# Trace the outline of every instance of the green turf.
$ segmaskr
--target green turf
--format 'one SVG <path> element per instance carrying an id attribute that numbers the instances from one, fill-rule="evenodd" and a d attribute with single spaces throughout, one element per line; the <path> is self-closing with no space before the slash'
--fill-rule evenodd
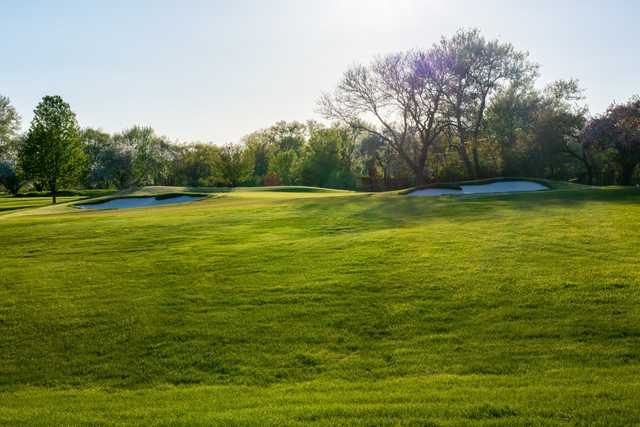
<path id="1" fill-rule="evenodd" d="M 283 192 L 306 193 L 346 193 L 351 191 L 345 190 L 305 186 L 276 186 L 254 187 L 180 187 L 158 186 L 149 186 L 141 188 L 134 192 L 136 194 L 153 194 L 179 191 L 197 193 L 216 193 L 239 192 L 249 192 L 253 193 L 260 192 Z"/>
<path id="2" fill-rule="evenodd" d="M 319 425 L 633 425 L 640 422 L 640 193 L 637 189 L 571 189 L 469 198 L 428 198 L 336 192 L 229 192 L 191 204 L 115 211 L 84 211 L 63 206 L 13 211 L 0 217 L 0 237 L 3 249 L 0 267 L 0 424 Z"/>
<path id="3" fill-rule="evenodd" d="M 6 193 L 0 192 L 0 215 L 20 209 L 34 208 L 52 205 L 52 200 L 50 196 L 47 192 L 31 192 L 14 197 Z M 57 203 L 63 204 L 74 201 L 91 197 L 102 197 L 107 196 L 116 192 L 115 190 L 86 189 L 84 190 L 63 190 L 57 198 Z"/>
<path id="4" fill-rule="evenodd" d="M 51 197 L 31 197 L 33 196 L 23 197 L 0 196 L 0 215 L 7 212 L 22 209 L 46 206 L 52 203 Z M 64 203 L 80 199 L 80 197 L 72 196 L 70 197 L 59 197 L 57 201 L 59 203 Z"/>
<path id="5" fill-rule="evenodd" d="M 431 183 L 394 191 L 392 193 L 400 195 L 406 195 L 416 190 L 433 188 L 446 189 L 451 189 L 460 190 L 462 184 L 468 185 L 481 184 L 487 184 L 505 181 L 517 181 L 522 180 L 527 181 L 536 182 L 554 190 L 572 190 L 587 189 L 592 188 L 589 186 L 566 182 L 556 181 L 538 178 L 514 177 L 500 177 L 498 178 L 492 178 L 440 183 Z"/>
<path id="6" fill-rule="evenodd" d="M 211 197 L 211 195 L 207 193 L 200 193 L 181 191 L 172 192 L 157 194 L 140 194 L 140 192 L 136 193 L 123 195 L 124 194 L 117 194 L 93 198 L 88 200 L 83 200 L 77 203 L 74 203 L 70 206 L 77 207 L 92 205 L 101 204 L 107 201 L 117 199 L 139 199 L 154 198 L 158 200 L 174 198 L 180 196 L 203 197 Z"/>

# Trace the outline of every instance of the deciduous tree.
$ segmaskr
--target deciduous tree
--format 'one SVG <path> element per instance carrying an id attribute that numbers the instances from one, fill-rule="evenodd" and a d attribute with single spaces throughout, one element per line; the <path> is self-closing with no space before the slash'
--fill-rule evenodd
<path id="1" fill-rule="evenodd" d="M 367 66 L 359 65 L 347 70 L 333 95 L 324 94 L 320 102 L 320 108 L 325 117 L 336 120 L 355 128 L 363 130 L 382 139 L 391 146 L 413 171 L 418 184 L 424 183 L 428 174 L 426 169 L 429 149 L 441 133 L 443 122 L 438 118 L 446 84 L 446 65 L 442 56 L 435 50 L 393 54 L 376 60 Z M 378 126 L 370 126 L 365 120 L 371 118 Z"/>
<path id="2" fill-rule="evenodd" d="M 15 139 L 20 129 L 21 119 L 13 105 L 11 105 L 9 98 L 0 95 L 0 159 L 8 160 L 9 157 L 14 158 L 15 156 Z"/>
<path id="3" fill-rule="evenodd" d="M 468 176 L 478 177 L 481 173 L 479 146 L 485 122 L 485 113 L 490 97 L 506 83 L 526 79 L 536 72 L 537 67 L 528 61 L 528 54 L 516 50 L 510 43 L 502 43 L 497 40 L 486 40 L 477 29 L 460 31 L 450 38 L 443 37 L 439 45 L 435 48 L 447 66 L 447 87 L 445 91 L 446 109 L 449 124 L 457 133 L 456 146 L 464 165 Z"/>
<path id="4" fill-rule="evenodd" d="M 86 157 L 81 143 L 79 127 L 75 115 L 68 104 L 60 96 L 45 96 L 34 111 L 34 117 L 20 152 L 20 164 L 28 178 L 38 180 L 44 183 L 51 192 L 53 204 L 56 204 L 56 196 L 60 186 L 76 183 L 84 169 Z"/>
<path id="5" fill-rule="evenodd" d="M 248 179 L 251 174 L 251 166 L 249 162 L 242 146 L 237 144 L 232 144 L 230 143 L 225 145 L 220 149 L 217 160 L 217 171 L 221 180 L 226 184 L 232 187 L 236 187 L 240 183 Z"/>
<path id="6" fill-rule="evenodd" d="M 640 164 L 640 98 L 636 97 L 627 103 L 611 105 L 603 115 L 594 119 L 589 123 L 585 137 L 585 142 L 597 144 L 603 149 L 612 149 L 615 153 L 615 160 L 618 164 L 620 169 L 619 183 L 623 185 L 629 185 L 636 167 Z"/>

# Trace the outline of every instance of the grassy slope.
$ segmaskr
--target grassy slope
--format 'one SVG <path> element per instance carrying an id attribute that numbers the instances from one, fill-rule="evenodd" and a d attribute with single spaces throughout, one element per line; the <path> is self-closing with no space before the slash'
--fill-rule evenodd
<path id="1" fill-rule="evenodd" d="M 582 189 L 585 190 L 593 187 L 581 184 L 537 178 L 515 177 L 499 177 L 497 178 L 489 178 L 463 181 L 439 183 L 434 183 L 388 192 L 394 194 L 405 195 L 419 189 L 439 188 L 450 189 L 461 189 L 460 185 L 488 184 L 497 182 L 508 181 L 518 181 L 520 180 L 536 182 L 548 187 L 549 189 L 558 190 L 571 190 L 573 191 Z"/>
<path id="2" fill-rule="evenodd" d="M 0 217 L 0 238 L 4 246 L 0 275 L 0 423 L 57 423 L 259 424 L 383 424 L 398 421 L 444 425 L 590 424 L 627 425 L 640 420 L 640 259 L 640 193 L 635 189 L 563 191 L 469 198 L 409 198 L 400 196 L 341 193 L 233 192 L 188 205 L 103 212 L 79 211 L 62 206 Z"/>
<path id="3" fill-rule="evenodd" d="M 0 215 L 9 213 L 17 210 L 42 207 L 51 205 L 52 199 L 46 192 L 33 192 L 14 197 L 6 193 L 0 192 Z M 63 190 L 62 195 L 57 197 L 57 203 L 62 204 L 91 197 L 96 197 L 107 196 L 115 192 L 115 190 L 96 190 L 89 189 L 73 191 Z"/>
<path id="4" fill-rule="evenodd" d="M 45 206 L 51 204 L 51 197 L 22 197 L 0 196 L 0 215 L 20 209 L 39 207 Z M 80 199 L 80 197 L 73 196 L 71 197 L 58 197 L 58 203 L 64 203 Z"/>
<path id="5" fill-rule="evenodd" d="M 198 193 L 217 193 L 240 192 L 249 192 L 253 193 L 262 192 L 284 192 L 307 193 L 329 193 L 333 194 L 342 193 L 354 193 L 352 191 L 306 186 L 279 186 L 257 187 L 237 187 L 233 188 L 229 187 L 178 187 L 156 186 L 147 186 L 137 190 L 132 194 L 142 194 L 146 195 L 178 191 Z"/>

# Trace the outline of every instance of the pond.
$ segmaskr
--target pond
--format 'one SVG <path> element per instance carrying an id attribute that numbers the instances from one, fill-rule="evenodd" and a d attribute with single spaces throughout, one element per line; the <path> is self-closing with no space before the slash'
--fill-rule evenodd
<path id="1" fill-rule="evenodd" d="M 429 196 L 452 195 L 482 194 L 491 193 L 504 193 L 527 192 L 548 190 L 548 187 L 537 182 L 522 180 L 515 180 L 511 181 L 500 181 L 484 184 L 467 184 L 459 185 L 460 189 L 435 188 L 419 189 L 407 194 L 409 196 Z"/>
<path id="2" fill-rule="evenodd" d="M 79 208 L 86 209 L 117 209 L 136 208 L 158 206 L 174 204 L 187 203 L 203 199 L 207 196 L 193 196 L 183 195 L 185 196 L 161 197 L 130 197 L 111 199 L 100 203 L 82 204 L 75 205 Z"/>

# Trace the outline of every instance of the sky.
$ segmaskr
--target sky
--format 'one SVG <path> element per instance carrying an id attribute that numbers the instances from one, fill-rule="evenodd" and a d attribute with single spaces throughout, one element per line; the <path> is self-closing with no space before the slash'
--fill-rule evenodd
<path id="1" fill-rule="evenodd" d="M 355 64 L 368 62 L 377 55 L 430 46 L 443 35 L 450 36 L 459 28 L 479 28 L 487 38 L 498 38 L 530 53 L 530 59 L 540 65 L 540 85 L 562 78 L 578 78 L 585 91 L 586 101 L 592 113 L 602 112 L 612 101 L 623 101 L 640 92 L 640 1 L 506 0 L 461 1 L 449 0 L 248 0 L 50 1 L 0 0 L 0 94 L 9 97 L 23 119 L 23 129 L 27 129 L 34 107 L 44 95 L 59 95 L 69 102 L 81 126 L 116 132 L 134 125 L 152 126 L 158 133 L 176 141 L 225 143 L 239 141 L 244 135 L 282 120 L 321 120 L 316 103 L 323 92 L 332 92 L 345 69 Z"/>

